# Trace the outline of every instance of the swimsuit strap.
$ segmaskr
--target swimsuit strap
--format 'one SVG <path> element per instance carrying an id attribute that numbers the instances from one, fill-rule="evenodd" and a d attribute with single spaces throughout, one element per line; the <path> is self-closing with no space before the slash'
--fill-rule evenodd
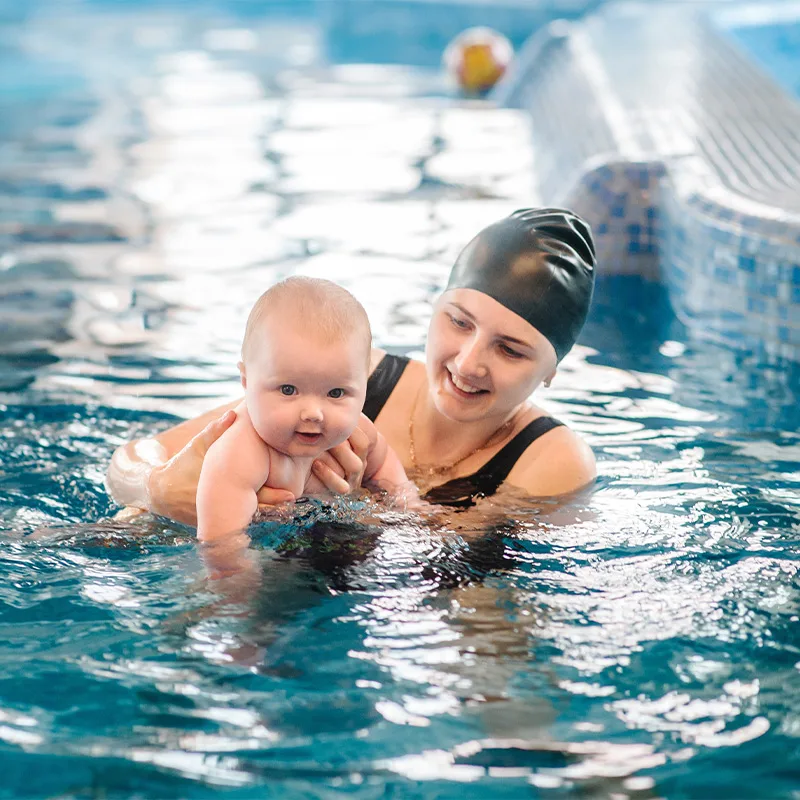
<path id="1" fill-rule="evenodd" d="M 408 357 L 393 355 L 387 353 L 375 368 L 368 379 L 365 403 L 362 411 L 373 423 L 391 395 L 410 360 Z"/>
<path id="2" fill-rule="evenodd" d="M 471 475 L 454 479 L 432 489 L 423 497 L 429 502 L 456 507 L 466 507 L 474 505 L 476 497 L 493 495 L 503 482 L 526 449 L 537 439 L 554 428 L 564 424 L 551 417 L 543 416 L 532 421 L 515 436 L 493 457 Z M 369 377 L 363 413 L 374 422 L 391 395 L 410 361 L 409 357 L 393 355 L 386 353 Z"/>
<path id="3" fill-rule="evenodd" d="M 464 508 L 474 505 L 476 497 L 491 496 L 496 492 L 527 448 L 536 440 L 554 428 L 564 425 L 563 423 L 549 416 L 542 416 L 532 421 L 514 437 L 494 456 L 485 464 L 470 475 L 453 479 L 441 485 L 433 487 L 424 495 L 424 499 L 432 503 Z"/>

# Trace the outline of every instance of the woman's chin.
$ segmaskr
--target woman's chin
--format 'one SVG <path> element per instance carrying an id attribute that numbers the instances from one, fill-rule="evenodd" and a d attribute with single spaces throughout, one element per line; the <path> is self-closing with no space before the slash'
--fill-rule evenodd
<path id="1" fill-rule="evenodd" d="M 482 394 L 477 397 L 466 396 L 461 398 L 452 387 L 440 387 L 434 399 L 437 410 L 444 416 L 455 422 L 470 423 L 484 418 L 490 410 L 491 404 L 490 395 Z"/>

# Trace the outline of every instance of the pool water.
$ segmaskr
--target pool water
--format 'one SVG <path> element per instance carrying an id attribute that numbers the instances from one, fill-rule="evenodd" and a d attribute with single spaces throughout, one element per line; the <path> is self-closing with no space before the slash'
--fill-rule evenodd
<path id="1" fill-rule="evenodd" d="M 740 10 L 734 9 L 730 14 L 721 14 L 723 23 L 737 43 L 785 90 L 800 99 L 800 4 L 793 2 L 779 4 L 769 3 L 747 6 Z"/>
<path id="2" fill-rule="evenodd" d="M 251 300 L 273 280 L 291 273 L 327 276 L 349 287 L 366 303 L 378 343 L 393 352 L 420 354 L 429 310 L 455 253 L 482 225 L 533 202 L 528 120 L 521 114 L 453 100 L 435 70 L 326 63 L 313 18 L 233 18 L 213 4 L 192 13 L 122 5 L 7 18 L 0 30 L 19 90 L 4 93 L 0 142 L 0 571 L 0 796 L 117 797 L 670 797 L 793 797 L 800 763 L 799 387 L 796 367 L 770 365 L 695 339 L 674 318 L 662 289 L 637 279 L 600 277 L 590 321 L 540 404 L 586 436 L 598 456 L 600 476 L 592 494 L 565 510 L 503 496 L 491 505 L 492 524 L 464 516 L 430 519 L 395 513 L 367 501 L 304 505 L 253 528 L 253 549 L 262 578 L 224 589 L 208 582 L 190 529 L 148 516 L 129 523 L 114 522 L 102 477 L 114 447 L 237 395 L 236 354 Z"/>

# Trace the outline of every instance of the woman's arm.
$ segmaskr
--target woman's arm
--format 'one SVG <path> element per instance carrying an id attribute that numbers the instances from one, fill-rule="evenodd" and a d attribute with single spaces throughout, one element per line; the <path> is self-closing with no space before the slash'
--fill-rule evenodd
<path id="1" fill-rule="evenodd" d="M 120 505 L 139 508 L 190 525 L 196 525 L 196 493 L 203 460 L 208 449 L 237 418 L 233 409 L 241 400 L 237 400 L 214 409 L 200 416 L 172 427 L 153 437 L 130 442 L 115 451 L 107 473 L 106 486 L 111 498 Z M 259 493 L 259 503 L 276 504 L 295 499 L 291 493 L 280 490 L 262 489 Z"/>
<path id="2" fill-rule="evenodd" d="M 209 447 L 234 421 L 237 415 L 231 410 L 236 403 L 231 403 L 173 427 L 153 437 L 130 442 L 117 449 L 113 455 L 107 474 L 106 485 L 111 498 L 120 505 L 137 507 L 188 524 L 196 524 L 195 495 L 203 459 Z"/>
<path id="3" fill-rule="evenodd" d="M 120 505 L 135 507 L 191 525 L 196 525 L 196 490 L 204 456 L 211 444 L 234 422 L 235 415 L 231 410 L 242 400 L 238 399 L 168 429 L 153 437 L 134 441 L 122 446 L 115 451 L 107 473 L 106 485 L 111 498 Z M 366 435 L 357 428 L 348 441 L 332 449 L 315 462 L 313 468 L 315 476 L 332 492 L 344 495 L 361 488 L 369 445 Z M 296 499 L 290 492 L 263 488 L 258 493 L 259 505 L 275 505 Z M 369 371 L 373 371 L 384 355 L 384 351 L 373 349 Z"/>

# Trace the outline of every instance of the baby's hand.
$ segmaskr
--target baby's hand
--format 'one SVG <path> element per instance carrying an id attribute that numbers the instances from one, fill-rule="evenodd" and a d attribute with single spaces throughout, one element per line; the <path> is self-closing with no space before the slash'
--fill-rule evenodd
<path id="1" fill-rule="evenodd" d="M 312 465 L 312 471 L 315 477 L 330 491 L 335 494 L 349 494 L 355 492 L 361 488 L 366 467 L 367 457 L 371 444 L 369 436 L 360 428 L 356 428 L 348 440 L 322 454 Z"/>

